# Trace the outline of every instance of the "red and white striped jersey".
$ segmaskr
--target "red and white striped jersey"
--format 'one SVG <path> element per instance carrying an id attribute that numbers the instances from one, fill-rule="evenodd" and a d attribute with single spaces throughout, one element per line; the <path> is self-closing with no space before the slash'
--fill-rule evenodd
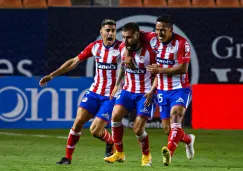
<path id="1" fill-rule="evenodd" d="M 151 48 L 149 44 L 143 44 L 141 48 L 136 51 L 135 50 L 132 54 L 132 58 L 133 58 L 135 63 L 136 69 L 131 69 L 127 68 L 125 63 L 124 62 L 124 54 L 126 50 L 125 43 L 121 43 L 119 50 L 120 48 L 121 57 L 123 64 L 124 69 L 125 67 L 125 83 L 123 87 L 124 90 L 135 93 L 146 93 L 150 91 L 152 86 L 153 81 L 152 78 L 151 73 L 146 71 L 146 67 L 152 63 L 156 63 L 155 56 L 156 55 L 152 49 Z"/>
<path id="2" fill-rule="evenodd" d="M 171 42 L 165 43 L 160 43 L 156 36 L 157 35 L 153 32 L 141 32 L 143 42 L 149 42 L 153 50 L 157 53 L 156 57 L 156 61 L 159 66 L 163 68 L 168 68 L 175 67 L 182 63 L 189 63 L 190 61 L 190 49 L 189 44 L 186 39 L 181 36 L 177 34 L 173 33 Z M 188 79 L 188 73 L 184 74 L 173 75 L 161 74 L 157 74 L 158 80 L 158 86 L 157 88 L 161 90 L 173 90 L 175 89 L 189 87 L 190 83 Z"/>
<path id="3" fill-rule="evenodd" d="M 104 45 L 102 40 L 99 40 L 89 44 L 78 56 L 81 61 L 82 61 L 89 58 L 90 57 L 95 57 L 96 65 L 96 74 L 94 79 L 94 83 L 91 86 L 89 90 L 100 95 L 106 96 L 110 96 L 111 93 L 115 85 L 116 81 L 118 75 L 117 74 L 118 63 L 120 62 L 120 57 L 119 46 L 121 42 L 116 40 L 116 42 L 111 46 L 107 47 Z"/>

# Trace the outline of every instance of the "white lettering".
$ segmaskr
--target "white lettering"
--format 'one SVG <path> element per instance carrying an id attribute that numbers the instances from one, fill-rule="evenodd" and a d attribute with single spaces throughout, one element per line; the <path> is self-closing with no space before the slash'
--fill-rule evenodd
<path id="1" fill-rule="evenodd" d="M 20 73 L 28 77 L 31 77 L 32 75 L 32 73 L 24 68 L 24 66 L 25 64 L 32 65 L 32 61 L 30 60 L 25 59 L 25 60 L 18 61 L 20 62 L 17 64 L 17 68 Z"/>
<path id="2" fill-rule="evenodd" d="M 241 59 L 242 58 L 241 54 L 241 50 L 243 46 L 243 44 L 236 44 L 236 57 L 237 59 Z"/>
<path id="3" fill-rule="evenodd" d="M 216 75 L 217 78 L 219 82 L 228 82 L 228 80 L 227 73 L 231 71 L 231 69 L 230 68 L 226 68 L 222 69 L 211 68 L 211 72 L 212 70 Z"/>
<path id="4" fill-rule="evenodd" d="M 50 92 L 51 94 L 51 101 L 52 99 L 51 108 L 51 118 L 47 118 L 48 121 L 58 121 L 60 120 L 58 116 L 58 94 L 56 90 L 52 88 L 46 88 L 42 90 L 38 93 L 38 89 L 35 89 L 27 88 L 26 91 L 30 91 L 31 93 L 31 105 L 32 103 L 31 110 L 31 116 L 30 118 L 26 118 L 27 121 L 41 121 L 42 119 L 43 118 L 38 118 L 38 102 L 40 97 L 46 92 Z M 48 102 L 46 104 L 47 106 L 50 105 Z"/>
<path id="5" fill-rule="evenodd" d="M 238 71 L 242 74 L 241 75 L 239 82 L 243 82 L 243 68 L 238 68 L 237 71 Z"/>
<path id="6" fill-rule="evenodd" d="M 0 69 L 0 74 L 13 74 L 14 73 L 14 69 L 12 63 L 9 61 L 5 59 L 0 59 L 0 65 L 4 64 L 4 66 L 5 64 L 7 68 L 5 69 Z"/>
<path id="7" fill-rule="evenodd" d="M 64 91 L 66 95 L 65 102 L 65 121 L 73 121 L 74 119 L 72 117 L 73 112 L 72 108 L 73 100 L 73 93 L 74 91 L 78 91 L 78 89 L 74 89 L 68 88 L 70 89 L 61 88 L 60 91 Z"/>
<path id="8" fill-rule="evenodd" d="M 228 47 L 224 48 L 227 49 L 227 54 L 223 56 L 219 55 L 218 51 L 217 50 L 217 46 L 219 42 L 221 39 L 225 39 L 229 40 L 229 41 L 231 44 L 231 46 L 233 42 L 233 38 L 228 36 L 219 36 L 221 37 L 217 37 L 216 40 L 215 38 L 212 44 L 212 51 L 214 55 L 215 56 L 220 59 L 225 59 L 229 58 L 233 56 L 233 47 Z"/>

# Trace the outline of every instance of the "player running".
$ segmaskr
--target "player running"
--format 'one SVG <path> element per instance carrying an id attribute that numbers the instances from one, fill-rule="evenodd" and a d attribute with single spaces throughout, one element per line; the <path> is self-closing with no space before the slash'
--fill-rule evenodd
<path id="1" fill-rule="evenodd" d="M 81 102 L 79 106 L 75 120 L 69 134 L 66 147 L 66 156 L 55 164 L 71 164 L 72 156 L 76 145 L 81 135 L 81 131 L 84 124 L 92 118 L 95 117 L 95 118 L 90 127 L 90 132 L 94 137 L 106 142 L 106 149 L 105 158 L 113 154 L 113 141 L 112 137 L 105 127 L 110 121 L 112 110 L 114 105 L 115 99 L 109 101 L 109 97 L 115 85 L 117 76 L 117 66 L 120 59 L 120 55 L 119 48 L 120 42 L 116 40 L 116 21 L 109 19 L 102 20 L 100 32 L 102 39 L 89 44 L 79 55 L 67 61 L 59 68 L 55 71 L 48 75 L 44 77 L 40 80 L 40 86 L 44 86 L 55 77 L 67 72 L 73 69 L 81 62 L 91 57 L 95 56 L 96 66 L 96 74 L 94 80 L 94 82 L 86 93 Z"/>
<path id="2" fill-rule="evenodd" d="M 188 43 L 186 39 L 179 35 L 173 32 L 173 25 L 169 15 L 163 15 L 157 18 L 156 27 L 156 32 L 142 33 L 142 38 L 144 42 L 149 42 L 152 48 L 157 54 L 156 58 L 157 64 L 148 65 L 147 70 L 153 74 L 157 74 L 158 86 L 157 84 L 158 93 L 157 97 L 160 110 L 161 120 L 162 118 L 162 124 L 165 128 L 165 130 L 169 133 L 168 142 L 168 146 L 162 148 L 163 160 L 164 165 L 168 166 L 171 162 L 171 157 L 172 157 L 177 146 L 180 141 L 186 143 L 186 154 L 188 159 L 192 159 L 195 153 L 193 145 L 194 145 L 195 137 L 193 134 L 186 134 L 182 128 L 182 121 L 186 110 L 190 101 L 191 95 L 191 89 L 190 84 L 188 78 L 188 68 L 190 60 L 190 48 Z"/>
<path id="3" fill-rule="evenodd" d="M 134 23 L 128 23 L 123 26 L 122 31 L 122 35 L 124 41 L 119 48 L 121 53 L 122 63 L 116 85 L 111 96 L 112 97 L 116 91 L 122 79 L 125 74 L 125 84 L 122 91 L 118 96 L 112 113 L 112 122 L 111 122 L 113 138 L 116 149 L 116 152 L 111 156 L 103 159 L 107 162 L 112 163 L 116 161 L 121 162 L 125 161 L 125 156 L 123 148 L 123 130 L 122 119 L 127 113 L 131 112 L 136 109 L 137 116 L 136 117 L 133 128 L 135 134 L 139 141 L 142 152 L 142 166 L 152 166 L 152 157 L 150 152 L 149 139 L 147 132 L 145 130 L 145 125 L 147 121 L 154 114 L 155 104 L 152 102 L 150 105 L 146 100 L 146 96 L 152 97 L 154 95 L 150 92 L 153 82 L 152 74 L 146 71 L 146 67 L 151 64 L 156 62 L 155 59 L 155 54 L 151 48 L 148 44 L 142 44 L 139 38 L 140 34 L 138 25 Z M 134 65 L 130 66 L 126 62 L 125 58 L 129 58 L 134 61 Z"/>

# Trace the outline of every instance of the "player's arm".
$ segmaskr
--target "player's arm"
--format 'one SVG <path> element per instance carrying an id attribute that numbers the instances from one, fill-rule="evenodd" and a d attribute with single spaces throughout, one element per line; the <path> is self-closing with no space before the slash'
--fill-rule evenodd
<path id="1" fill-rule="evenodd" d="M 150 65 L 147 68 L 148 71 L 154 74 L 163 74 L 172 75 L 185 74 L 189 71 L 188 70 L 190 59 L 190 50 L 189 45 L 187 41 L 185 41 L 181 43 L 181 46 L 179 46 L 179 50 L 177 54 L 178 54 L 178 59 L 179 65 L 174 67 L 168 68 L 164 68 L 160 67 L 157 65 L 156 64 Z"/>
<path id="2" fill-rule="evenodd" d="M 154 75 L 155 77 L 153 81 L 153 83 L 150 91 L 144 95 L 146 98 L 145 102 L 144 103 L 145 106 L 149 106 L 150 105 L 153 98 L 155 92 L 157 88 L 158 80 L 158 79 L 157 75 Z M 152 64 L 155 63 L 156 63 L 156 54 L 151 50 L 153 49 L 149 49 L 150 55 L 150 59 Z"/>
<path id="3" fill-rule="evenodd" d="M 157 75 L 154 80 L 150 91 L 143 96 L 147 98 L 146 99 L 144 102 L 144 106 L 149 106 L 150 105 L 153 98 L 155 92 L 157 88 L 157 84 L 158 80 Z"/>
<path id="4" fill-rule="evenodd" d="M 122 62 L 121 61 L 120 68 L 118 73 L 118 77 L 116 81 L 115 87 L 114 87 L 110 96 L 110 99 L 112 99 L 115 95 L 119 89 L 120 86 L 123 79 L 124 79 L 125 73 L 124 63 Z"/>
<path id="5" fill-rule="evenodd" d="M 56 70 L 49 75 L 53 78 L 55 77 L 63 74 L 70 71 L 71 70 L 72 70 L 81 62 L 79 58 L 77 57 L 79 56 L 77 56 L 73 58 L 68 60 Z"/>
<path id="6" fill-rule="evenodd" d="M 156 38 L 156 34 L 153 32 L 148 32 L 140 31 L 140 39 L 142 42 L 142 43 L 146 44 L 150 44 L 151 39 Z"/>
<path id="7" fill-rule="evenodd" d="M 125 75 L 125 71 L 124 64 L 121 63 L 118 75 L 118 77 L 116 81 L 116 86 L 120 86 L 121 82 L 123 79 Z"/>
<path id="8" fill-rule="evenodd" d="M 42 78 L 39 83 L 40 86 L 44 86 L 55 77 L 63 74 L 70 71 L 71 70 L 75 68 L 76 68 L 77 65 L 84 60 L 92 56 L 92 52 L 91 51 L 93 43 L 92 45 L 92 43 L 86 47 L 79 55 L 73 58 L 68 60 L 56 70 L 52 72 L 52 73 Z"/>
<path id="9" fill-rule="evenodd" d="M 163 68 L 156 64 L 151 65 L 150 64 L 147 68 L 148 71 L 154 74 L 164 74 L 171 75 L 186 74 L 188 70 L 189 64 L 190 63 L 183 63 L 181 64 L 177 65 L 179 66 L 168 68 Z"/>

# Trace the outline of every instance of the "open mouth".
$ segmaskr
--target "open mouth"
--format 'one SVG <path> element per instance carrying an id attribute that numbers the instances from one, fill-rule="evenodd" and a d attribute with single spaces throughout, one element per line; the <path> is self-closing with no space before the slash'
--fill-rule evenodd
<path id="1" fill-rule="evenodd" d="M 112 37 L 108 37 L 107 39 L 108 41 L 112 41 L 114 39 Z"/>

